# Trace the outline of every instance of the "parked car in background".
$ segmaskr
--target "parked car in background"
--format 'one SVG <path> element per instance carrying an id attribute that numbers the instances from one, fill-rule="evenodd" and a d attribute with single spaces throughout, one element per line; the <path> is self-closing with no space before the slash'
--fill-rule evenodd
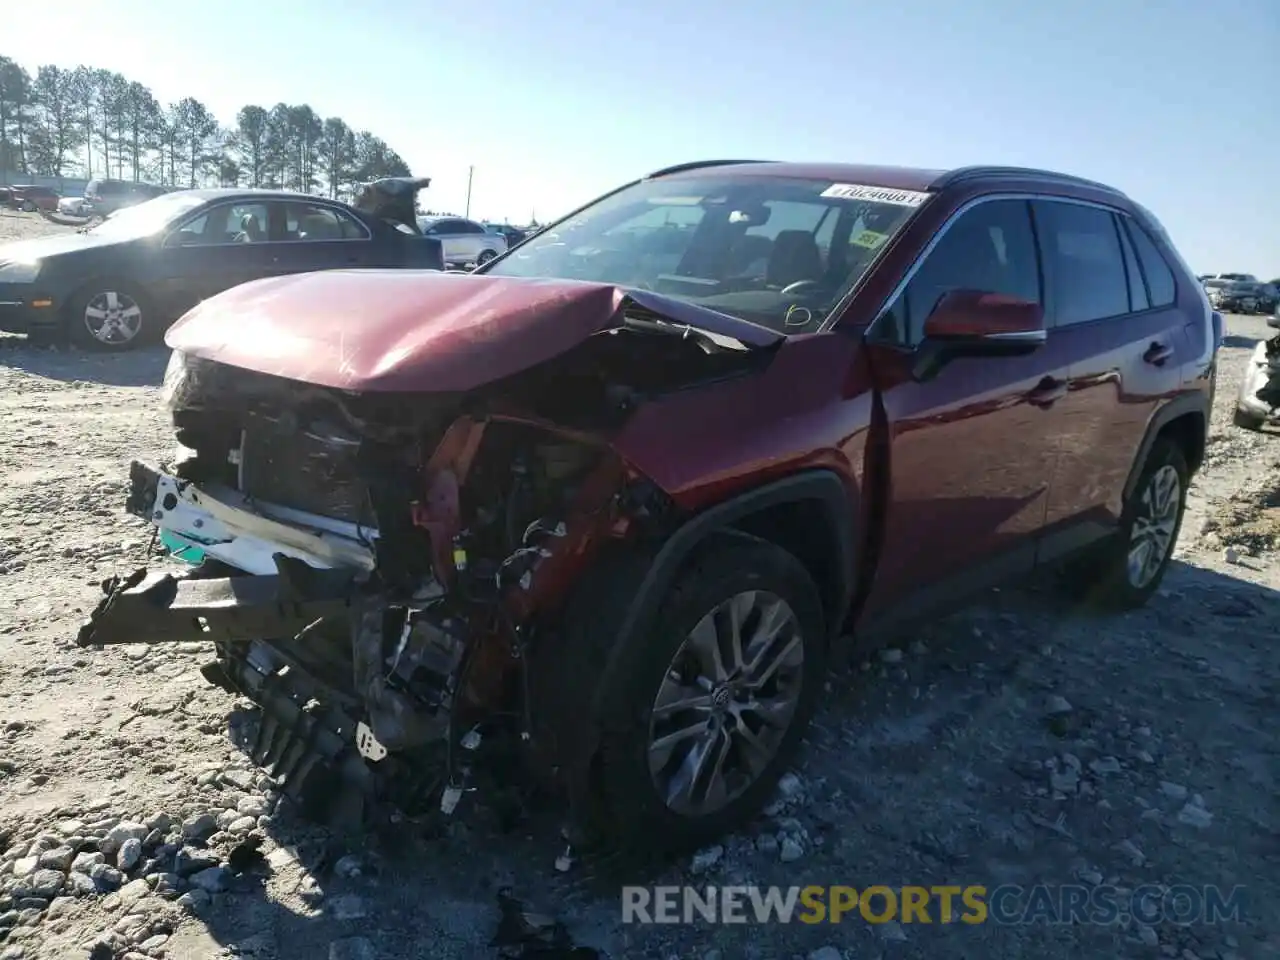
<path id="1" fill-rule="evenodd" d="M 1268 294 L 1264 285 L 1254 281 L 1229 280 L 1222 278 L 1206 281 L 1205 287 L 1211 303 L 1216 310 L 1246 314 L 1259 313 L 1260 305 L 1268 301 Z"/>
<path id="2" fill-rule="evenodd" d="M 170 331 L 169 413 L 188 456 L 175 468 L 133 463 L 127 507 L 171 542 L 216 562 L 186 576 L 143 571 L 105 584 L 106 597 L 77 637 L 79 645 L 202 640 L 217 661 L 201 669 L 208 681 L 257 701 L 269 723 L 254 760 L 309 771 L 317 813 L 350 808 L 337 784 L 424 810 L 450 801 L 450 747 L 461 730 L 486 729 L 471 747 L 510 743 L 568 797 L 582 833 L 613 846 L 692 848 L 740 826 L 771 800 L 832 680 L 827 667 L 873 639 L 951 609 L 956 600 L 1062 560 L 1085 598 L 1124 609 L 1155 596 L 1174 552 L 1190 482 L 1203 460 L 1222 324 L 1156 218 L 1120 191 L 1072 176 L 995 166 L 941 172 L 857 165 L 723 162 L 683 164 L 618 188 L 470 274 L 335 272 L 242 286 L 209 300 Z M 653 232 L 670 229 L 685 246 L 648 256 Z M 307 779 L 289 776 L 283 788 L 297 798 Z"/>
<path id="3" fill-rule="evenodd" d="M 320 270 L 362 267 L 443 269 L 439 244 L 400 230 L 337 201 L 290 192 L 215 189 L 174 192 L 134 206 L 120 209 L 91 231 L 0 245 L 0 330 L 26 333 L 35 340 L 69 339 L 91 349 L 123 350 L 157 338 L 172 320 L 207 297 L 250 280 Z"/>
<path id="4" fill-rule="evenodd" d="M 113 179 L 94 179 L 87 184 L 84 194 L 92 213 L 103 216 L 108 216 L 117 210 L 136 205 L 168 192 L 167 188 L 140 182 L 136 182 Z"/>
<path id="5" fill-rule="evenodd" d="M 16 208 L 25 212 L 36 212 L 37 210 L 56 211 L 60 197 L 59 193 L 50 187 L 31 185 L 16 185 L 11 188 L 11 205 Z"/>
<path id="6" fill-rule="evenodd" d="M 1214 279 L 1228 281 L 1257 282 L 1257 277 L 1251 274 L 1243 273 L 1221 273 L 1208 275 L 1207 279 Z"/>
<path id="7" fill-rule="evenodd" d="M 418 225 L 424 236 L 435 238 L 441 242 L 446 263 L 453 267 L 481 265 L 506 252 L 508 247 L 505 237 L 487 230 L 480 223 L 465 218 L 424 216 L 418 219 Z"/>
<path id="8" fill-rule="evenodd" d="M 56 211 L 60 214 L 77 217 L 82 217 L 87 216 L 92 207 L 84 197 L 64 197 L 59 199 Z"/>
<path id="9" fill-rule="evenodd" d="M 508 224 L 486 223 L 482 225 L 490 232 L 503 237 L 506 241 L 508 248 L 514 247 L 524 240 L 527 236 L 526 231 Z"/>
<path id="10" fill-rule="evenodd" d="M 1272 314 L 1280 304 L 1280 285 L 1274 282 L 1260 283 L 1259 288 L 1257 311 L 1263 314 Z"/>

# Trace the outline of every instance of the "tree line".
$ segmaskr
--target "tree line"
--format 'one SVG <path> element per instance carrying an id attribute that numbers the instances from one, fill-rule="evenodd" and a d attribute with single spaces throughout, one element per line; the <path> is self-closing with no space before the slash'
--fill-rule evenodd
<path id="1" fill-rule="evenodd" d="M 232 125 L 224 128 L 204 103 L 191 96 L 163 106 L 148 87 L 117 72 L 85 66 L 70 69 L 49 65 L 38 66 L 34 77 L 12 58 L 0 56 L 0 171 L 54 177 L 113 178 L 181 187 L 226 186 L 277 188 L 346 197 L 354 184 L 383 177 L 410 175 L 408 165 L 384 140 L 368 131 L 355 131 L 340 117 L 322 118 L 310 105 L 246 105 L 239 110 Z"/>

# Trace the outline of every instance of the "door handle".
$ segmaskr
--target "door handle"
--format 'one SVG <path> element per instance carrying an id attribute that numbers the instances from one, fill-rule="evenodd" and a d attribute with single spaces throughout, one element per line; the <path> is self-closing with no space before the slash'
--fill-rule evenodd
<path id="1" fill-rule="evenodd" d="M 1161 366 L 1173 356 L 1173 349 L 1158 342 L 1152 342 L 1143 355 L 1144 362 L 1157 366 Z"/>
<path id="2" fill-rule="evenodd" d="M 1068 385 L 1066 381 L 1046 376 L 1026 396 L 1027 401 L 1033 405 L 1043 408 L 1048 408 L 1068 394 Z"/>

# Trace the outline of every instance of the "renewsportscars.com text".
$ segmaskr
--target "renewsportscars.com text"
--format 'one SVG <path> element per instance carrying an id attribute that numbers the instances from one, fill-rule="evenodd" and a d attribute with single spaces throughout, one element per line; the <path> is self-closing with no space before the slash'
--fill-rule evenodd
<path id="1" fill-rule="evenodd" d="M 659 924 L 725 923 L 732 924 L 821 923 L 860 922 L 879 924 L 894 921 L 901 923 L 1024 924 L 1154 925 L 1166 922 L 1183 925 L 1241 920 L 1244 888 L 1238 886 L 1225 891 L 1215 886 L 1161 885 L 1152 884 L 1131 888 L 1063 884 L 1026 886 L 1004 885 L 991 888 L 981 885 L 890 886 L 877 885 L 860 889 L 850 886 L 760 887 L 756 886 L 690 887 L 623 887 L 622 892 L 622 923 Z"/>

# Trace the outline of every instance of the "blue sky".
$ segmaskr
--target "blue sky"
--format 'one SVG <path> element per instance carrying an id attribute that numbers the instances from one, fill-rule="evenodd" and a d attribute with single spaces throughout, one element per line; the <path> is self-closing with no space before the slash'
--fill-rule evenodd
<path id="1" fill-rule="evenodd" d="M 226 0 L 200 9 L 146 0 L 63 1 L 49 7 L 19 2 L 6 11 L 2 50 L 26 65 L 85 62 L 117 70 L 149 85 L 163 102 L 195 95 L 229 123 L 242 103 L 303 102 L 384 136 L 418 174 L 435 177 L 427 204 L 462 212 L 469 165 L 475 165 L 472 215 L 517 221 L 552 218 L 622 182 L 670 163 L 712 157 L 858 161 L 941 167 L 987 162 L 1044 166 L 1111 182 L 1156 212 L 1197 272 L 1235 270 L 1280 277 L 1280 2 L 1276 0 L 1078 0 L 1069 4 L 1016 0 L 933 0 L 760 2 L 756 0 L 648 0 L 643 4 L 574 0 L 490 0 L 477 4 L 431 0 L 296 3 Z M 68 37 L 65 54 L 49 40 Z"/>

